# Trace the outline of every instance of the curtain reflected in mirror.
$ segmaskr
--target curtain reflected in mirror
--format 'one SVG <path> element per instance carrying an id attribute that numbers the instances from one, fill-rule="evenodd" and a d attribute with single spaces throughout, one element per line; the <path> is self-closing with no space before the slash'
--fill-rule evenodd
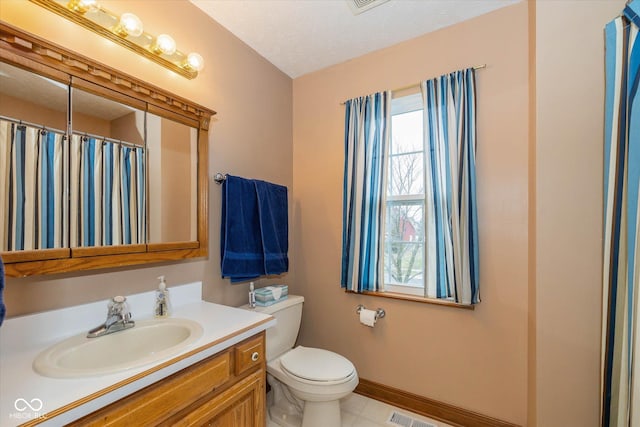
<path id="1" fill-rule="evenodd" d="M 65 135 L 57 132 L 4 120 L 0 120 L 0 194 L 0 200 L 4 201 L 0 214 L 3 226 L 0 232 L 1 249 L 5 251 L 45 249 L 66 247 L 66 203 L 64 188 L 65 173 L 67 169 Z"/>
<path id="2" fill-rule="evenodd" d="M 147 117 L 147 143 L 149 158 L 149 243 L 184 242 L 197 240 L 197 147 L 198 129 L 170 119 L 149 113 Z"/>
<path id="3" fill-rule="evenodd" d="M 68 247 L 66 188 L 65 184 L 68 173 L 68 145 L 66 141 L 68 90 L 67 85 L 0 62 L 0 222 L 0 251 L 11 251 L 60 248 Z"/>
<path id="4" fill-rule="evenodd" d="M 144 142 L 145 128 L 145 112 L 132 107 L 73 87 L 72 92 L 72 133 L 70 147 L 70 247 L 84 247 L 140 244 L 146 242 L 145 166 L 146 162 Z"/>
<path id="5" fill-rule="evenodd" d="M 73 86 L 69 96 L 69 86 L 4 63 L 0 63 L 0 214 L 2 224 L 0 235 L 0 250 L 4 251 L 125 245 L 197 241 L 197 206 L 198 128 L 159 115 L 146 113 L 143 109 Z M 67 113 L 70 98 L 71 112 Z M 67 127 L 73 130 L 67 135 Z"/>

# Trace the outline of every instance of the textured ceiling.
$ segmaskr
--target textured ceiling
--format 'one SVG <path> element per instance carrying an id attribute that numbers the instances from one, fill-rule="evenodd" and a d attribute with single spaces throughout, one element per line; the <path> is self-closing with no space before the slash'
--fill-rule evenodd
<path id="1" fill-rule="evenodd" d="M 520 1 L 516 0 L 391 0 L 358 15 L 353 14 L 345 0 L 189 0 L 194 4 L 292 78 L 410 39 Z"/>

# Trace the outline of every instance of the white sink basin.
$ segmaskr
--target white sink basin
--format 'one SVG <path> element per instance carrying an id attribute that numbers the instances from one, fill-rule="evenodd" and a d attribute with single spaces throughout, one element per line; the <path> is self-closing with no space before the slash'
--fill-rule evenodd
<path id="1" fill-rule="evenodd" d="M 138 320 L 133 328 L 95 338 L 86 338 L 86 333 L 71 337 L 46 349 L 36 357 L 33 364 L 34 370 L 47 377 L 62 378 L 89 377 L 110 374 L 152 363 L 175 354 L 201 337 L 203 333 L 202 327 L 196 322 L 190 320 L 177 318 Z"/>

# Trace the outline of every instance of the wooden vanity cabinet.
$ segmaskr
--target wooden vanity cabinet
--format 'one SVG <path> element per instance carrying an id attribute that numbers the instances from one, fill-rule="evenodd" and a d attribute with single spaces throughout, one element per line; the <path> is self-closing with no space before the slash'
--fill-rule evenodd
<path id="1" fill-rule="evenodd" d="M 265 355 L 265 333 L 262 332 L 225 350 L 105 407 L 74 422 L 71 426 L 183 426 L 244 427 L 265 427 L 265 384 L 266 378 Z"/>

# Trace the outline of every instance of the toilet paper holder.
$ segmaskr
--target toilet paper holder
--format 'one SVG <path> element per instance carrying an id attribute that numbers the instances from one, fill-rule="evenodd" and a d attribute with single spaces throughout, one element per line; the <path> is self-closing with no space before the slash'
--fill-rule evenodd
<path id="1" fill-rule="evenodd" d="M 385 317 L 386 314 L 384 309 L 380 308 L 379 307 L 376 311 L 375 318 L 376 321 L 380 319 Z M 360 314 L 361 310 L 366 308 L 364 305 L 360 304 L 356 307 L 356 313 L 359 314 Z"/>

